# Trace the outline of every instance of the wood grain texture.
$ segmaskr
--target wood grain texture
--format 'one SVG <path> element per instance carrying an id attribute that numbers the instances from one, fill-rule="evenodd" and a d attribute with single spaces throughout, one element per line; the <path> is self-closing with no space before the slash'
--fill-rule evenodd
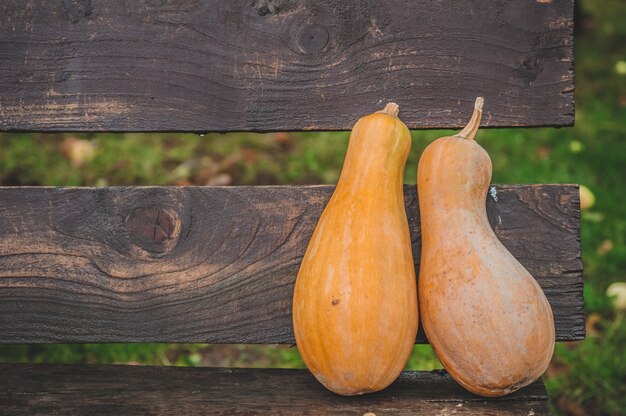
<path id="1" fill-rule="evenodd" d="M 446 415 L 450 414 L 471 415 L 550 415 L 544 383 L 539 381 L 504 398 L 488 399 L 476 396 L 462 389 L 444 371 L 426 372 L 404 372 L 396 382 L 382 392 L 354 397 L 338 396 L 328 391 L 305 370 L 192 368 L 108 366 L 12 365 L 0 365 L 0 413 L 18 415 L 211 415 L 360 415 L 370 412 L 380 415 Z"/>
<path id="2" fill-rule="evenodd" d="M 568 126 L 574 123 L 573 38 L 573 0 L 480 0 L 348 0 L 3 0 L 0 9 L 0 130 L 167 131 L 223 131 L 320 130 L 349 129 L 358 118 L 381 108 L 390 99 L 400 104 L 402 119 L 412 128 L 461 127 L 468 119 L 476 96 L 486 96 L 484 124 L 490 126 Z"/>
<path id="3" fill-rule="evenodd" d="M 293 343 L 291 307 L 293 288 L 299 265 L 315 225 L 334 188 L 330 186 L 224 187 L 0 188 L 0 343 L 91 342 L 142 342 Z M 579 234 L 579 199 L 576 185 L 495 186 L 497 200 L 488 198 L 488 213 L 498 237 L 542 285 L 554 311 L 558 340 L 581 340 L 584 335 L 582 280 Z M 416 186 L 405 186 L 405 199 L 417 269 L 421 250 Z M 416 342 L 427 342 L 422 332 Z"/>

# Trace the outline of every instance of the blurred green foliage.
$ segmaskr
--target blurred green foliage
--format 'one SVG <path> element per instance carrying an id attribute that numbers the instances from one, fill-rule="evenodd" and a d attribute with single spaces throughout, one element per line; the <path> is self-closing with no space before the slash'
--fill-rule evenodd
<path id="1" fill-rule="evenodd" d="M 595 194 L 596 203 L 582 214 L 582 245 L 585 270 L 585 297 L 588 335 L 585 341 L 558 345 L 546 379 L 555 412 L 563 414 L 623 414 L 626 404 L 626 324 L 623 311 L 617 311 L 604 293 L 609 284 L 626 279 L 626 109 L 626 2 L 619 0 L 586 0 L 577 3 L 576 68 L 576 127 L 571 129 L 505 129 L 480 131 L 478 139 L 494 160 L 494 183 L 581 183 Z M 188 134 L 4 134 L 0 135 L 0 182 L 4 185 L 109 185 L 302 184 L 332 183 L 337 180 L 347 145 L 348 133 L 279 133 L 266 135 L 238 134 L 197 136 Z M 165 365 L 197 365 L 303 367 L 295 348 L 269 346 L 138 344 L 80 345 L 0 345 L 0 362 L 137 363 Z M 419 155 L 432 140 L 450 132 L 434 131 L 414 131 L 413 145 L 406 172 L 406 183 L 415 183 L 415 172 Z M 442 367 L 429 346 L 416 346 L 407 367 L 415 369 L 430 369 Z"/>

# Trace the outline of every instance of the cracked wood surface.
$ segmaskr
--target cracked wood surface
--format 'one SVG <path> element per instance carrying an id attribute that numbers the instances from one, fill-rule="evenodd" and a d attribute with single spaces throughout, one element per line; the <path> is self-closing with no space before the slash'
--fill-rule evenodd
<path id="1" fill-rule="evenodd" d="M 0 130 L 95 131 L 245 131 L 349 129 L 360 116 L 378 110 L 390 99 L 400 104 L 402 118 L 410 128 L 454 128 L 465 125 L 477 96 L 486 97 L 484 124 L 490 126 L 568 126 L 574 122 L 573 35 L 573 1 L 440 0 L 83 0 L 3 0 L 0 9 Z"/>
<path id="2" fill-rule="evenodd" d="M 153 187 L 63 188 L 24 187 L 0 188 L 0 343 L 109 342 L 293 343 L 291 305 L 295 276 L 313 229 L 334 188 L 330 186 L 275 187 Z M 495 185 L 488 198 L 487 213 L 498 237 L 540 283 L 553 307 L 558 340 L 582 340 L 584 333 L 578 187 L 571 185 L 537 185 L 521 186 Z M 419 265 L 420 251 L 419 214 L 415 186 L 405 186 L 405 200 L 417 269 Z M 416 342 L 427 342 L 421 331 Z"/>

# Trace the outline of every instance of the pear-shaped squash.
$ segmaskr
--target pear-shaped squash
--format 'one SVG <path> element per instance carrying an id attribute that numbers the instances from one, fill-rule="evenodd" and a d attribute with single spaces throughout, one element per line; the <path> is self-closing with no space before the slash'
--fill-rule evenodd
<path id="1" fill-rule="evenodd" d="M 529 384 L 541 376 L 549 364 L 554 349 L 555 333 L 552 311 L 543 291 L 536 281 L 500 242 L 491 228 L 486 215 L 486 200 L 492 173 L 492 162 L 485 150 L 473 140 L 480 123 L 483 99 L 479 98 L 471 121 L 463 131 L 455 136 L 440 138 L 429 145 L 421 156 L 418 167 L 417 179 L 422 235 L 422 250 L 418 286 L 422 325 L 435 352 L 452 377 L 465 388 L 477 394 L 492 397 L 505 395 Z"/>
<path id="2" fill-rule="evenodd" d="M 313 233 L 298 273 L 293 300 L 293 323 L 297 347 L 306 365 L 316 378 L 331 391 L 343 395 L 355 395 L 381 390 L 393 382 L 405 366 L 414 345 L 418 323 L 416 278 L 403 195 L 403 172 L 411 145 L 410 130 L 397 118 L 398 106 L 390 102 L 382 111 L 361 118 L 352 130 L 343 168 L 336 188 Z"/>

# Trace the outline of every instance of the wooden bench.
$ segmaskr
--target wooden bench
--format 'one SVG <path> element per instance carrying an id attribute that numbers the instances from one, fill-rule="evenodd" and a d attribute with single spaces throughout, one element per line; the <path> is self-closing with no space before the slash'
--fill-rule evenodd
<path id="1" fill-rule="evenodd" d="M 0 8 L 0 131 L 184 131 L 201 132 L 308 130 L 343 130 L 390 99 L 400 103 L 402 119 L 412 128 L 459 128 L 466 120 L 475 96 L 484 95 L 487 103 L 484 122 L 488 127 L 573 125 L 573 2 L 569 0 L 478 1 L 384 0 L 54 0 L 4 0 Z M 173 342 L 292 344 L 291 303 L 294 279 L 313 228 L 334 187 L 330 186 L 210 187 L 0 188 L 0 343 Z M 2 364 L 0 368 L 0 414 L 215 414 L 232 415 L 301 414 L 480 414 L 535 415 L 549 414 L 545 388 L 541 381 L 502 399 L 484 399 L 464 391 L 444 372 L 405 372 L 390 388 L 376 394 L 347 398 L 328 393 L 306 370 L 195 368 Z M 499 238 L 539 281 L 553 306 L 558 341 L 581 340 L 584 334 L 578 188 L 574 185 L 496 185 L 488 200 L 488 215 Z M 420 227 L 415 186 L 405 186 L 405 199 L 417 269 L 420 257 Z M 428 342 L 420 330 L 416 343 Z"/>

